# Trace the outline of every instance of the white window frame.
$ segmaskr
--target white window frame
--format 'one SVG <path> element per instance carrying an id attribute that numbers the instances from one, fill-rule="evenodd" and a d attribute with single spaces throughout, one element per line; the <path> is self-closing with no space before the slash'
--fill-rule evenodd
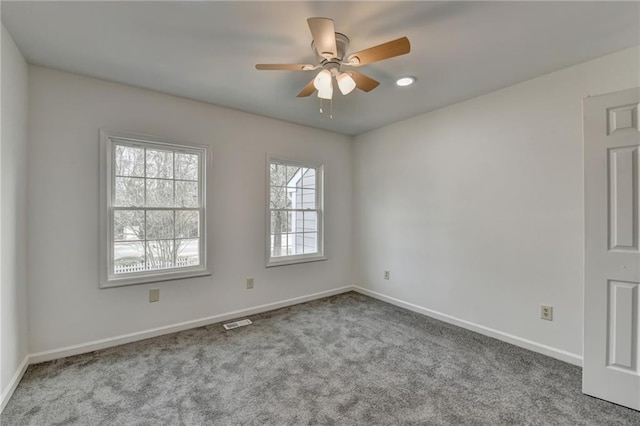
<path id="1" fill-rule="evenodd" d="M 207 265 L 208 244 L 206 219 L 207 171 L 211 161 L 207 148 L 203 146 L 190 145 L 162 140 L 153 136 L 104 130 L 100 130 L 100 261 L 100 288 L 107 288 L 172 280 L 211 275 Z M 199 254 L 200 264 L 192 267 L 184 267 L 115 274 L 113 270 L 113 245 L 114 183 L 114 169 L 115 165 L 113 159 L 114 141 L 127 144 L 193 153 L 200 155 L 199 173 L 199 184 L 201 204 L 199 208 L 201 216 Z"/>
<path id="2" fill-rule="evenodd" d="M 317 162 L 289 158 L 285 156 L 273 154 L 267 154 L 266 159 L 266 231 L 265 243 L 266 267 L 271 267 L 326 260 L 324 232 L 324 165 Z M 271 203 L 270 167 L 272 162 L 276 162 L 282 164 L 316 169 L 316 201 L 318 222 L 317 225 L 318 230 L 317 253 L 271 257 Z"/>

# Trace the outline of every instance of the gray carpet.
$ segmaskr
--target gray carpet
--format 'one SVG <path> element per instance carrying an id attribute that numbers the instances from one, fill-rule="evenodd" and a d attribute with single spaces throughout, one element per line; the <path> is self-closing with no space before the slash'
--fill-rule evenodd
<path id="1" fill-rule="evenodd" d="M 271 425 L 338 424 L 342 425 L 459 424 L 640 425 L 640 413 L 580 394 L 580 368 L 353 293 L 348 293 L 251 317 L 255 325 L 227 332 L 218 324 L 29 367 L 1 418 L 2 425 L 45 425 L 68 424 L 91 425 Z"/>

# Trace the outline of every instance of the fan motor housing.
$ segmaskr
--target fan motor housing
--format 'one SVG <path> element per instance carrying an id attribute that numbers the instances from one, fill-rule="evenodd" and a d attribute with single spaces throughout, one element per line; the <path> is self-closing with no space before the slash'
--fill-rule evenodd
<path id="1" fill-rule="evenodd" d="M 349 40 L 347 36 L 341 33 L 336 32 L 335 35 L 336 40 L 337 56 L 336 58 L 327 59 L 327 58 L 318 53 L 315 43 L 312 40 L 311 46 L 314 53 L 319 63 L 324 64 L 325 62 L 329 62 L 337 60 L 342 61 L 344 57 L 349 46 Z"/>

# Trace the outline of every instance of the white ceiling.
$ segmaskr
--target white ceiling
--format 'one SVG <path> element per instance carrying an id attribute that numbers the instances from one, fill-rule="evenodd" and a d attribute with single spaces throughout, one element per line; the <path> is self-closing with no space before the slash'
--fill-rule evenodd
<path id="1" fill-rule="evenodd" d="M 30 63 L 128 84 L 292 122 L 351 135 L 360 133 L 625 48 L 640 44 L 640 2 L 244 2 L 2 2 L 1 19 Z M 361 67 L 360 71 L 381 82 L 380 86 L 368 94 L 360 91 L 344 96 L 334 93 L 334 120 L 319 113 L 319 101 L 317 97 L 295 98 L 297 94 L 315 74 L 311 72 L 254 70 L 255 63 L 305 63 L 314 61 L 306 19 L 313 16 L 333 17 L 337 31 L 346 34 L 351 40 L 350 53 L 406 35 L 411 40 L 411 54 Z M 401 75 L 417 76 L 417 83 L 409 88 L 395 87 L 394 80 Z"/>

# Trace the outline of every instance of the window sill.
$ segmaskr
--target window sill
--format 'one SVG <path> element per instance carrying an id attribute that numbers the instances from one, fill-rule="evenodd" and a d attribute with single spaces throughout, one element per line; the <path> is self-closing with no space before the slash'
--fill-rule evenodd
<path id="1" fill-rule="evenodd" d="M 294 264 L 304 263 L 327 260 L 327 257 L 323 255 L 314 255 L 306 257 L 300 256 L 294 256 L 274 258 L 278 260 L 271 259 L 267 261 L 266 266 L 267 268 L 272 267 L 289 265 Z"/>
<path id="2" fill-rule="evenodd" d="M 156 274 L 148 274 L 130 275 L 119 277 L 111 277 L 105 281 L 100 282 L 100 289 L 133 285 L 166 281 L 176 280 L 206 276 L 210 276 L 211 272 L 206 269 L 191 269 L 187 270 L 160 273 Z"/>

